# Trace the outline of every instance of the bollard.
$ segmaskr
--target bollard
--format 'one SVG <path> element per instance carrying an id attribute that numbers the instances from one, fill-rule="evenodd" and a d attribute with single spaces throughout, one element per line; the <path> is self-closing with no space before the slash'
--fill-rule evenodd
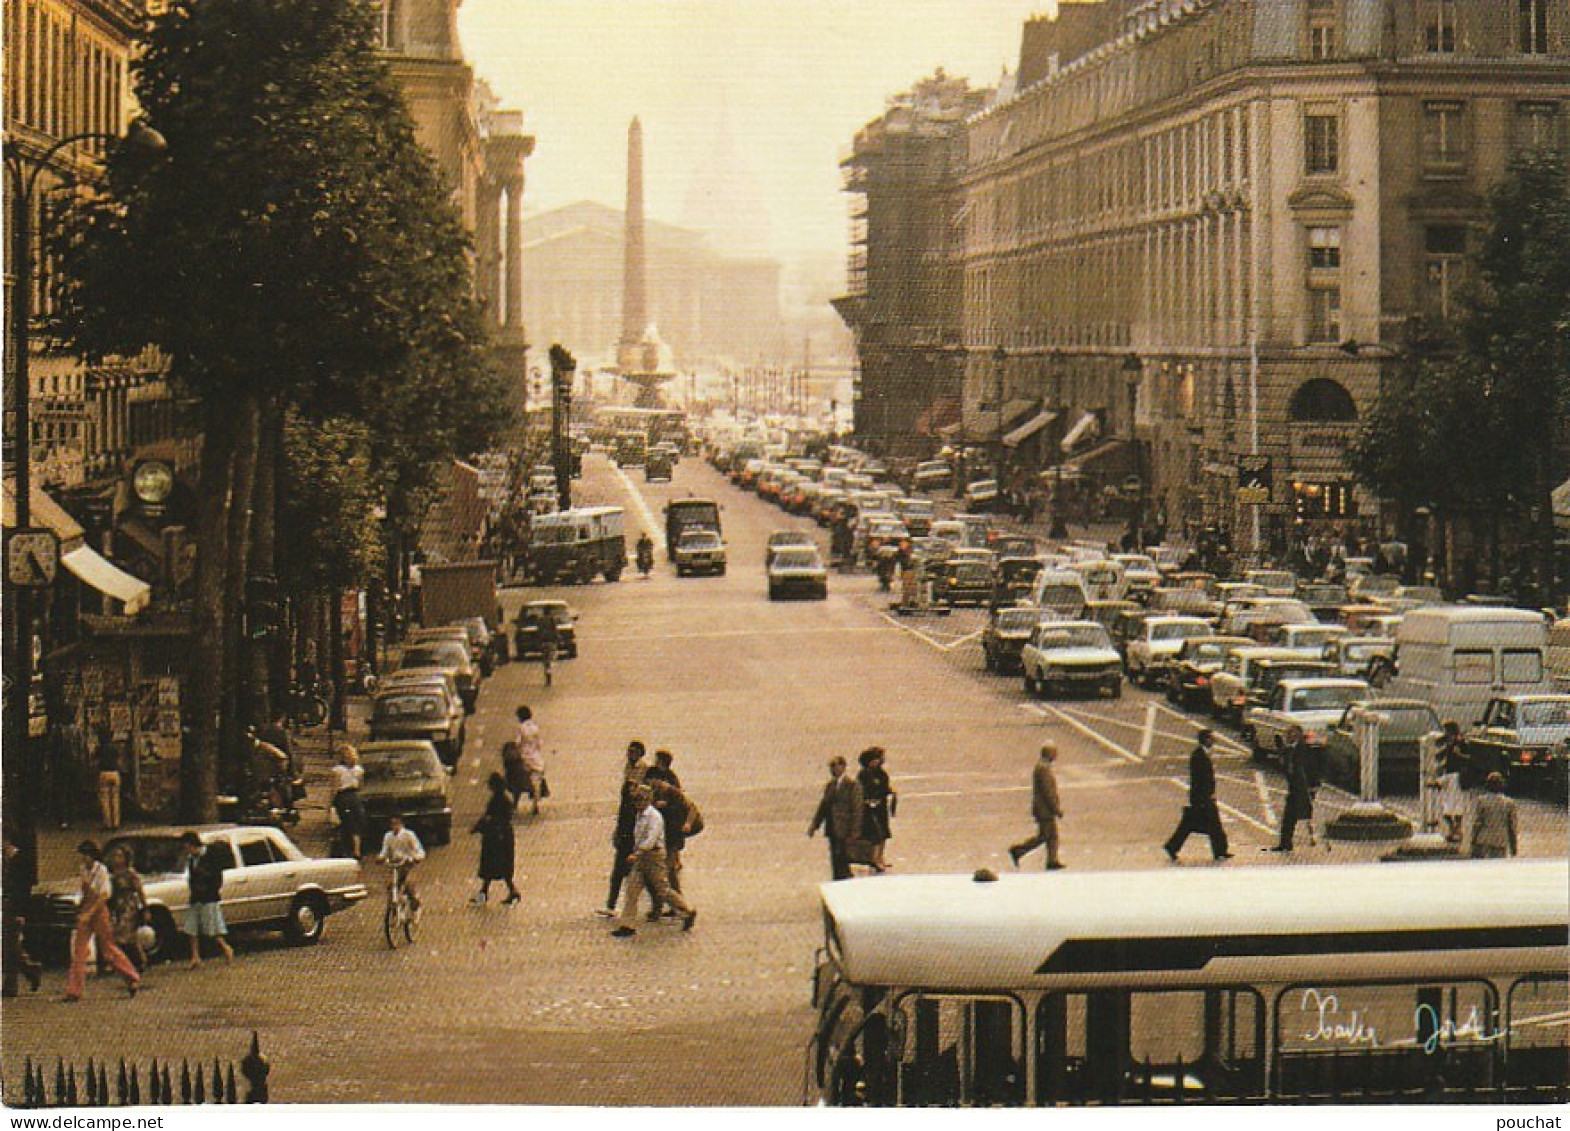
<path id="1" fill-rule="evenodd" d="M 1359 748 L 1360 778 L 1360 797 L 1357 803 L 1331 820 L 1326 827 L 1326 837 L 1348 841 L 1378 841 L 1402 839 L 1411 835 L 1411 824 L 1386 806 L 1379 798 L 1379 736 L 1381 717 L 1378 712 L 1370 709 L 1357 709 L 1351 716 Z"/>
<path id="2" fill-rule="evenodd" d="M 1420 793 L 1420 832 L 1389 854 L 1388 859 L 1428 859 L 1460 856 L 1458 847 L 1448 842 L 1439 831 L 1439 788 L 1437 780 L 1437 757 L 1440 732 L 1432 732 L 1424 735 L 1420 741 L 1419 789 Z"/>

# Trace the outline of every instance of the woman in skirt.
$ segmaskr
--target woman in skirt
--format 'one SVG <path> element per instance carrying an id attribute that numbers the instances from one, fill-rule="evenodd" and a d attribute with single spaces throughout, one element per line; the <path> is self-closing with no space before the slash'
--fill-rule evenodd
<path id="1" fill-rule="evenodd" d="M 499 773 L 492 773 L 488 781 L 490 793 L 484 814 L 471 831 L 482 836 L 478 875 L 482 885 L 471 901 L 478 906 L 487 902 L 489 887 L 493 881 L 505 882 L 509 894 L 503 902 L 504 906 L 514 905 L 521 900 L 513 879 L 515 864 L 515 846 L 512 819 L 514 808 L 505 778 Z"/>
<path id="2" fill-rule="evenodd" d="M 881 873 L 889 869 L 884 857 L 884 845 L 891 835 L 891 820 L 897 798 L 892 789 L 889 776 L 884 767 L 885 751 L 879 747 L 870 747 L 858 756 L 862 768 L 857 775 L 863 797 L 862 838 L 870 845 L 870 856 L 868 862 L 874 871 Z"/>
<path id="3" fill-rule="evenodd" d="M 147 968 L 147 960 L 139 938 L 139 931 L 148 922 L 147 903 L 142 879 L 132 865 L 128 850 L 121 845 L 108 852 L 106 863 L 110 873 L 111 893 L 109 900 L 109 910 L 115 943 L 127 954 L 139 972 Z"/>

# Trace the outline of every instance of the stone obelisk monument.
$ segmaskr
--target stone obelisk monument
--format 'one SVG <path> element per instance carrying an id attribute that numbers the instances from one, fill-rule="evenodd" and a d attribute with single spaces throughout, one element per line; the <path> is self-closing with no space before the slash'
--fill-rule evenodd
<path id="1" fill-rule="evenodd" d="M 640 120 L 634 116 L 628 130 L 627 193 L 625 216 L 622 328 L 617 348 L 617 364 L 621 376 L 640 387 L 636 403 L 639 407 L 657 407 L 660 402 L 658 385 L 674 376 L 671 372 L 658 372 L 660 366 L 658 338 L 650 323 L 647 298 L 647 275 L 643 186 L 643 138 Z"/>

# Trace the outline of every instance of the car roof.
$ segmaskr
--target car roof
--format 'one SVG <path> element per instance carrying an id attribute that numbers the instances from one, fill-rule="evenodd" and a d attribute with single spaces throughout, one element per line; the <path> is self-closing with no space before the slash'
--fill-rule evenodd
<path id="1" fill-rule="evenodd" d="M 429 740 L 415 739 L 390 739 L 362 743 L 357 745 L 356 749 L 362 759 L 368 754 L 374 754 L 394 749 L 414 747 L 427 751 L 435 757 L 436 752 L 433 744 Z"/>
<path id="2" fill-rule="evenodd" d="M 1365 681 L 1352 679 L 1338 678 L 1313 677 L 1309 678 L 1296 678 L 1282 680 L 1278 686 L 1289 690 L 1296 690 L 1326 688 L 1368 689 L 1369 685 Z"/>

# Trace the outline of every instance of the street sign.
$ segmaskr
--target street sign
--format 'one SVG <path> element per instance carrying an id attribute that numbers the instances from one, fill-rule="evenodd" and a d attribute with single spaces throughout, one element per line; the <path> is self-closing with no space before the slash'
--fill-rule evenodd
<path id="1" fill-rule="evenodd" d="M 19 588 L 42 589 L 50 587 L 54 583 L 59 563 L 59 540 L 54 531 L 43 528 L 26 528 L 13 531 L 6 545 L 6 578 L 11 585 Z"/>
<path id="2" fill-rule="evenodd" d="M 1242 455 L 1237 458 L 1238 480 L 1236 495 L 1237 502 L 1244 505 L 1265 505 L 1271 503 L 1273 482 L 1272 457 L 1261 455 Z"/>

